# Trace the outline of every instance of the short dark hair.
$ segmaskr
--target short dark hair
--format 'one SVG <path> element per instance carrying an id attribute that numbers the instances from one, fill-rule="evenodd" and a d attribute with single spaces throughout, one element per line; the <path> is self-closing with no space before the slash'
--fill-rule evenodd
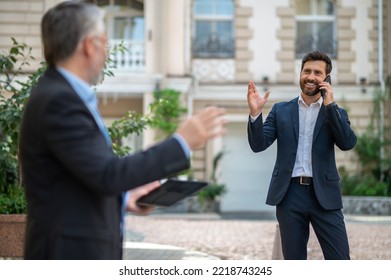
<path id="1" fill-rule="evenodd" d="M 332 70 L 332 64 L 331 60 L 327 54 L 321 51 L 315 50 L 304 55 L 303 60 L 302 58 L 301 70 L 303 69 L 304 65 L 307 61 L 313 61 L 320 60 L 325 62 L 326 64 L 326 75 L 328 75 Z"/>
<path id="2" fill-rule="evenodd" d="M 95 30 L 103 19 L 103 12 L 95 5 L 86 2 L 70 1 L 65 1 L 55 6 L 46 12 L 41 23 L 41 32 L 44 54 L 46 61 L 50 66 L 54 66 L 59 62 L 70 57 L 73 53 L 81 40 Z"/>

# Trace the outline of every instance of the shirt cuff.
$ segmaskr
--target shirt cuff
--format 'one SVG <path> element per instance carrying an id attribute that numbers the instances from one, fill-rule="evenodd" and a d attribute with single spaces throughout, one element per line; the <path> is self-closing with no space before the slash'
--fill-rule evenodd
<path id="1" fill-rule="evenodd" d="M 177 140 L 182 148 L 187 158 L 190 158 L 191 153 L 191 149 L 189 147 L 187 143 L 183 138 L 183 137 L 176 133 L 174 133 L 173 136 L 173 138 Z"/>
<path id="2" fill-rule="evenodd" d="M 336 105 L 336 102 L 333 102 L 329 104 L 325 107 L 328 108 L 332 107 Z"/>
<path id="3" fill-rule="evenodd" d="M 126 210 L 128 202 L 130 198 L 131 192 L 129 191 L 127 191 L 123 193 L 122 198 L 123 202 L 122 200 L 122 214 L 123 212 L 122 217 L 126 212 Z"/>
<path id="4" fill-rule="evenodd" d="M 250 115 L 250 120 L 252 123 L 256 121 L 255 120 L 262 114 L 260 113 L 255 116 Z"/>

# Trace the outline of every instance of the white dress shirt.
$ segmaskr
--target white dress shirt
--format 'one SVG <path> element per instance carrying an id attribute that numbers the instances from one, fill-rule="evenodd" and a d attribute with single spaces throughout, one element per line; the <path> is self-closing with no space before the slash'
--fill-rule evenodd
<path id="1" fill-rule="evenodd" d="M 298 146 L 295 163 L 293 168 L 292 177 L 297 177 L 302 176 L 311 177 L 313 176 L 312 167 L 312 146 L 314 129 L 317 118 L 323 101 L 323 97 L 319 98 L 317 102 L 313 103 L 308 106 L 304 101 L 300 94 L 298 101 L 299 111 L 299 133 Z"/>

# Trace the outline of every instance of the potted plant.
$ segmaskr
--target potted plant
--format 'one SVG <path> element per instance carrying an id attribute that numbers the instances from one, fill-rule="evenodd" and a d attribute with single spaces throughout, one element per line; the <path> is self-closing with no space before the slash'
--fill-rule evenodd
<path id="1" fill-rule="evenodd" d="M 212 172 L 210 179 L 210 184 L 205 188 L 198 193 L 198 197 L 201 207 L 202 211 L 211 212 L 220 212 L 220 199 L 223 194 L 226 193 L 226 189 L 225 184 L 218 182 L 218 177 L 217 175 L 219 164 L 224 154 L 224 151 L 220 151 L 213 159 Z"/>
<path id="2" fill-rule="evenodd" d="M 24 44 L 19 44 L 16 40 L 12 38 L 13 44 L 9 51 L 0 55 L 0 153 L 0 256 L 7 257 L 21 257 L 23 253 L 23 245 L 25 229 L 26 211 L 26 205 L 18 161 L 18 145 L 19 127 L 25 102 L 26 102 L 31 88 L 37 81 L 44 69 L 44 64 L 35 72 L 28 76 L 27 80 L 23 81 L 20 77 L 23 73 L 23 68 L 34 58 L 31 54 L 31 48 Z"/>

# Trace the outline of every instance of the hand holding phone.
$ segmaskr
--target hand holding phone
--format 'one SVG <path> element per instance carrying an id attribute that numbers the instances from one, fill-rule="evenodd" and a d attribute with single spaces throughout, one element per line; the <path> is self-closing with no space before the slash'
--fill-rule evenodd
<path id="1" fill-rule="evenodd" d="M 331 86 L 331 76 L 329 75 L 327 75 L 324 81 L 324 82 L 328 82 Z M 321 96 L 324 98 L 325 94 L 325 90 L 324 89 L 320 89 Z"/>

